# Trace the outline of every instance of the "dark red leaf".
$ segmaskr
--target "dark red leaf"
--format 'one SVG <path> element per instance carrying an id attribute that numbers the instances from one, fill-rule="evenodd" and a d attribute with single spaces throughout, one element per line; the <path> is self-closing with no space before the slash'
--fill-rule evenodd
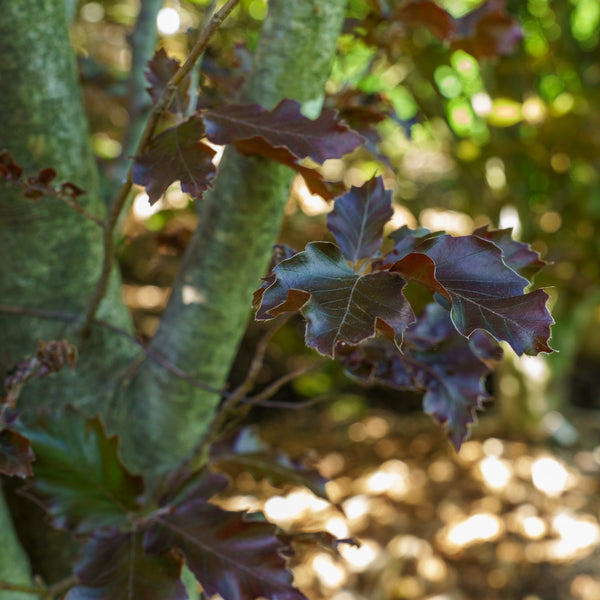
<path id="1" fill-rule="evenodd" d="M 172 554 L 147 555 L 142 548 L 142 534 L 133 532 L 122 533 L 116 532 L 104 532 L 97 535 L 86 544 L 74 569 L 75 574 L 79 579 L 79 584 L 68 592 L 65 600 L 186 600 L 188 596 L 180 577 L 182 561 Z"/>
<path id="2" fill-rule="evenodd" d="M 492 230 L 488 230 L 488 225 L 476 229 L 473 234 L 484 239 L 491 241 L 502 249 L 503 253 L 503 257 L 506 264 L 518 273 L 530 280 L 542 268 L 548 264 L 541 259 L 539 254 L 531 249 L 529 245 L 513 240 L 511 236 L 512 229 Z"/>
<path id="3" fill-rule="evenodd" d="M 161 48 L 155 53 L 153 57 L 148 63 L 148 69 L 144 72 L 150 86 L 147 90 L 152 99 L 152 103 L 156 104 L 167 87 L 167 85 L 171 79 L 180 68 L 180 62 L 174 58 L 169 58 L 165 50 Z M 187 109 L 189 104 L 189 91 L 190 81 L 189 76 L 184 78 L 178 87 L 174 97 L 167 109 L 180 115 L 185 115 Z"/>
<path id="4" fill-rule="evenodd" d="M 391 203 L 391 192 L 385 190 L 382 177 L 377 177 L 370 180 L 360 188 L 354 187 L 342 197 L 336 200 L 333 212 L 328 215 L 327 222 L 327 227 L 334 235 L 346 259 L 354 264 L 361 259 L 373 256 L 381 246 L 383 238 L 383 228 L 393 214 Z"/>
<path id="5" fill-rule="evenodd" d="M 338 342 L 357 344 L 375 335 L 376 329 L 380 329 L 388 335 L 401 337 L 405 327 L 414 320 L 414 315 L 402 292 L 405 282 L 395 274 L 383 271 L 364 275 L 357 274 L 346 262 L 337 246 L 325 242 L 309 243 L 305 250 L 284 261 L 274 268 L 277 279 L 264 293 L 256 318 L 265 321 L 287 311 L 300 311 L 307 320 L 306 343 L 323 354 L 334 356 Z"/>
<path id="6" fill-rule="evenodd" d="M 135 158 L 133 173 L 133 183 L 145 186 L 151 203 L 157 202 L 171 184 L 179 179 L 183 191 L 199 199 L 210 185 L 216 171 L 212 161 L 215 151 L 199 140 L 205 135 L 201 119 L 193 117 L 181 125 L 167 129 L 152 140 L 148 148 L 142 155 Z"/>
<path id="7" fill-rule="evenodd" d="M 34 459 L 34 455 L 28 439 L 20 434 L 9 429 L 2 429 L 0 432 L 0 473 L 5 475 L 12 476 L 27 477 L 32 475 L 32 470 L 31 465 Z"/>
<path id="8" fill-rule="evenodd" d="M 507 266 L 503 261 L 501 248 L 477 236 L 454 237 L 447 235 L 442 235 L 423 242 L 412 252 L 396 263 L 391 270 L 421 284 L 444 297 L 452 303 L 451 317 L 458 331 L 468 337 L 477 329 L 484 329 L 497 339 L 507 341 L 518 354 L 536 354 L 540 352 L 553 352 L 547 343 L 550 336 L 550 326 L 554 322 L 546 308 L 547 294 L 540 290 L 524 295 L 523 290 L 529 282 Z"/>
<path id="9" fill-rule="evenodd" d="M 507 13 L 504 0 L 488 0 L 476 9 L 457 20 L 458 32 L 451 44 L 454 49 L 462 49 L 478 59 L 486 57 L 495 57 L 512 53 L 523 37 L 520 27 L 516 19 Z"/>
<path id="10" fill-rule="evenodd" d="M 309 190 L 313 194 L 317 194 L 326 200 L 332 200 L 344 192 L 347 189 L 343 183 L 335 182 L 328 182 L 324 180 L 322 175 L 316 170 L 302 165 L 299 161 L 289 150 L 280 147 L 278 148 L 272 147 L 265 144 L 261 148 L 260 155 L 285 165 L 294 170 L 302 176 Z M 254 140 L 239 140 L 234 142 L 234 145 L 239 152 L 247 156 L 251 156 L 256 154 Z"/>
<path id="11" fill-rule="evenodd" d="M 252 600 L 259 597 L 271 600 L 306 600 L 305 596 L 292 585 L 292 577 L 281 554 L 285 545 L 275 536 L 276 528 L 271 524 L 248 519 L 242 512 L 228 512 L 198 499 L 175 506 L 170 513 L 156 518 L 144 536 L 144 547 L 147 552 L 162 554 L 175 548 L 182 553 L 188 566 L 201 584 L 207 596 L 220 594 L 224 600 Z"/>
<path id="12" fill-rule="evenodd" d="M 293 460 L 282 452 L 272 449 L 260 439 L 252 428 L 245 428 L 229 439 L 214 444 L 211 448 L 211 466 L 215 469 L 226 473 L 234 477 L 241 473 L 248 473 L 257 480 L 266 479 L 274 486 L 293 485 L 306 487 L 316 495 L 328 500 L 325 485 L 327 481 L 316 469 L 308 465 L 304 464 L 302 460 Z"/>
<path id="13" fill-rule="evenodd" d="M 229 105 L 218 108 L 202 111 L 208 138 L 214 143 L 222 145 L 244 140 L 243 152 L 274 158 L 273 148 L 284 148 L 297 159 L 310 158 L 321 165 L 328 158 L 339 158 L 358 147 L 364 142 L 363 138 L 340 123 L 334 110 L 324 110 L 316 120 L 312 120 L 302 115 L 300 102 L 284 99 L 271 112 L 258 105 Z M 285 152 L 281 162 L 289 162 L 289 158 Z"/>
<path id="14" fill-rule="evenodd" d="M 468 435 L 468 427 L 475 419 L 475 412 L 489 396 L 485 388 L 484 379 L 501 356 L 501 348 L 482 332 L 477 332 L 468 340 L 457 332 L 445 310 L 433 302 L 405 332 L 403 353 L 386 340 L 373 340 L 359 347 L 347 348 L 340 361 L 352 375 L 367 383 L 379 383 L 400 389 L 424 392 L 423 402 L 424 410 L 446 426 L 450 439 L 457 450 Z"/>
<path id="15" fill-rule="evenodd" d="M 119 526 L 127 520 L 128 513 L 135 511 L 139 508 L 138 498 L 143 491 L 144 485 L 142 478 L 131 474 L 122 464 L 118 455 L 118 440 L 116 436 L 108 437 L 99 418 L 87 419 L 80 413 L 69 407 L 62 411 L 44 414 L 36 425 L 25 428 L 23 432 L 29 439 L 36 456 L 34 472 L 35 478 L 26 493 L 44 506 L 51 516 L 55 527 L 71 529 L 78 533 L 88 533 L 99 527 Z"/>
<path id="16" fill-rule="evenodd" d="M 422 26 L 427 28 L 437 37 L 443 40 L 449 39 L 456 32 L 456 24 L 450 14 L 431 0 L 414 0 L 409 2 L 401 4 L 396 14 L 396 18 L 401 20 L 406 27 Z"/>

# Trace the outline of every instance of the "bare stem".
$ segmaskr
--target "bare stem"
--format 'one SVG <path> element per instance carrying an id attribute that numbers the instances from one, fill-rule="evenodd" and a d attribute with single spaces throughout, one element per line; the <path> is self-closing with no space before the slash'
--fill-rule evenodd
<path id="1" fill-rule="evenodd" d="M 158 101 L 152 110 L 138 144 L 135 154 L 141 154 L 151 139 L 160 118 L 171 102 L 181 81 L 188 75 L 196 62 L 203 53 L 212 37 L 222 23 L 238 4 L 241 0 L 230 0 L 212 16 L 208 24 L 202 32 L 186 60 L 169 81 Z M 88 304 L 80 335 L 89 336 L 99 305 L 107 290 L 111 273 L 115 259 L 115 249 L 114 232 L 121 213 L 125 206 L 133 185 L 133 162 L 128 169 L 127 176 L 110 208 L 104 227 L 104 256 L 101 274 Z"/>
<path id="2" fill-rule="evenodd" d="M 47 586 L 42 582 L 37 582 L 32 585 L 22 584 L 16 584 L 3 581 L 0 581 L 0 590 L 36 595 L 43 600 L 51 600 L 63 594 L 78 583 L 78 577 L 72 576 L 55 583 L 51 586 Z"/>

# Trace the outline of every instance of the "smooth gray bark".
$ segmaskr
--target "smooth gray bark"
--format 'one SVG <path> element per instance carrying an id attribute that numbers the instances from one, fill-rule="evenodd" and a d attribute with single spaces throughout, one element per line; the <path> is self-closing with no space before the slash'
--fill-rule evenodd
<path id="1" fill-rule="evenodd" d="M 227 150 L 221 163 L 214 188 L 200 207 L 200 224 L 189 245 L 169 303 L 151 346 L 181 368 L 195 375 L 201 381 L 220 388 L 225 382 L 250 313 L 252 293 L 258 286 L 269 260 L 272 246 L 279 231 L 292 175 L 287 168 L 260 158 L 243 158 L 233 150 Z M 242 93 L 243 101 L 258 103 L 269 109 L 284 97 L 302 101 L 305 110 L 314 117 L 320 111 L 324 95 L 324 87 L 344 18 L 345 0 L 304 0 L 300 2 L 272 0 L 255 57 L 252 73 Z M 145 437 L 157 441 L 150 452 L 142 457 L 152 464 L 165 460 L 164 465 L 177 460 L 191 449 L 210 421 L 219 398 L 175 378 L 147 359 L 127 393 L 131 402 L 124 406 L 133 422 L 149 411 L 155 419 L 149 430 L 138 429 L 139 440 L 134 440 L 133 448 Z M 161 399 L 157 400 L 156 390 L 160 391 Z"/>

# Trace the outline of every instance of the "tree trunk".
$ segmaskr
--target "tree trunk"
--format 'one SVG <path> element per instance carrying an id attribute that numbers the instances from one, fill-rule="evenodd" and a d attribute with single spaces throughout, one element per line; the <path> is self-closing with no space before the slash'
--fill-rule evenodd
<path id="1" fill-rule="evenodd" d="M 252 293 L 258 286 L 268 264 L 272 248 L 280 228 L 292 174 L 287 168 L 262 158 L 244 158 L 231 148 L 225 152 L 212 192 L 199 202 L 200 224 L 189 245 L 168 306 L 151 346 L 200 381 L 218 388 L 224 385 L 250 314 Z M 271 108 L 283 98 L 293 98 L 303 103 L 304 110 L 312 116 L 319 114 L 323 100 L 325 83 L 343 21 L 345 0 L 304 0 L 300 2 L 272 0 L 256 54 L 251 75 L 242 92 L 242 100 Z M 209 423 L 219 398 L 172 376 L 153 361 L 146 360 L 125 395 L 130 401 L 119 404 L 134 423 L 144 417 L 144 427 L 137 428 L 131 452 L 147 437 L 156 441 L 141 457 L 144 467 L 169 466 L 180 459 L 192 448 Z"/>
<path id="2" fill-rule="evenodd" d="M 224 384 L 248 318 L 252 293 L 264 271 L 280 226 L 292 173 L 264 159 L 247 159 L 228 151 L 220 166 L 213 193 L 200 205 L 201 221 L 188 250 L 171 299 L 151 348 L 204 382 L 218 387 Z M 107 328 L 95 325 L 90 339 L 79 339 L 76 324 L 66 320 L 0 313 L 0 374 L 36 349 L 38 340 L 69 339 L 79 348 L 78 368 L 27 384 L 20 399 L 27 419 L 42 407 L 61 407 L 68 403 L 102 415 L 111 431 L 119 431 L 127 464 L 147 472 L 164 470 L 186 455 L 210 421 L 219 398 L 196 389 L 143 356 L 137 344 Z M 26 0 L 4 3 L 0 29 L 0 81 L 6 82 L 0 102 L 0 147 L 9 150 L 28 175 L 50 165 L 58 171 L 58 181 L 70 181 L 87 191 L 81 202 L 89 212 L 102 219 L 106 210 L 98 191 L 98 179 L 78 87 L 76 68 L 68 37 L 64 3 L 53 0 Z M 0 304 L 82 315 L 100 273 L 103 249 L 101 228 L 55 199 L 26 200 L 19 189 L 0 183 Z M 322 103 L 324 86 L 343 19 L 346 0 L 273 0 L 243 99 L 271 108 L 283 97 L 299 99 L 308 115 L 316 116 Z M 0 557 L 0 577 L 16 581 L 28 576 L 29 568 L 0 503 L 0 535 L 4 544 Z M 131 331 L 129 315 L 121 300 L 119 275 L 115 272 L 107 295 L 101 304 L 98 317 L 126 331 Z M 57 579 L 51 563 L 41 574 L 49 581 Z M 14 600 L 16 594 L 0 592 L 0 599 Z M 43 548 L 51 558 L 54 553 L 51 543 Z"/>

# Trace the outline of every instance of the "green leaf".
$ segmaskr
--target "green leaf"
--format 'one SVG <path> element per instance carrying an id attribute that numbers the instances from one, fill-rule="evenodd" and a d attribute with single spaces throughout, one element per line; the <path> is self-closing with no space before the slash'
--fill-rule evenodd
<path id="1" fill-rule="evenodd" d="M 50 514 L 55 527 L 70 529 L 78 533 L 88 533 L 97 528 L 119 526 L 125 522 L 129 513 L 139 509 L 138 498 L 144 489 L 143 478 L 133 475 L 124 467 L 118 456 L 118 436 L 108 437 L 98 416 L 87 419 L 73 408 L 68 407 L 62 411 L 44 414 L 36 425 L 26 427 L 23 432 L 29 438 L 36 457 L 34 472 L 35 478 L 26 493 L 43 505 Z"/>

